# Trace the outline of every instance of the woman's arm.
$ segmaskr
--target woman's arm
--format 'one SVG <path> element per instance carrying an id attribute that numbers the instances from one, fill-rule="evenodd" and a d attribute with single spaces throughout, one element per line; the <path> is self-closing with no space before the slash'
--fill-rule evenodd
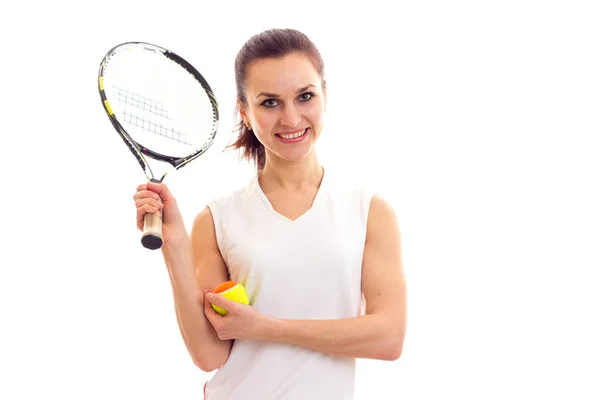
<path id="1" fill-rule="evenodd" d="M 362 287 L 366 302 L 366 311 L 364 316 L 349 319 L 316 321 L 290 320 L 274 320 L 267 332 L 266 340 L 271 340 L 299 345 L 315 350 L 349 357 L 394 360 L 400 357 L 404 341 L 406 320 L 406 289 L 401 258 L 400 235 L 395 214 L 391 206 L 380 197 L 375 196 L 372 201 L 368 218 L 367 235 L 363 260 Z"/>
<path id="2" fill-rule="evenodd" d="M 195 219 L 190 236 L 186 235 L 163 246 L 162 251 L 171 281 L 178 324 L 187 349 L 195 364 L 205 372 L 209 372 L 221 366 L 228 357 L 232 341 L 219 339 L 212 326 L 205 317 L 203 304 L 204 300 L 203 293 L 205 289 L 211 288 L 228 279 L 227 269 L 217 245 L 212 215 L 209 209 L 205 208 Z"/>
<path id="3" fill-rule="evenodd" d="M 366 303 L 365 315 L 353 318 L 334 320 L 293 320 L 275 319 L 263 316 L 250 307 L 231 302 L 221 296 L 209 297 L 211 301 L 229 310 L 229 316 L 221 317 L 207 308 L 205 311 L 221 339 L 240 338 L 287 343 L 301 346 L 317 351 L 354 358 L 368 358 L 386 360 L 395 360 L 401 355 L 405 333 L 406 319 L 406 288 L 401 258 L 400 234 L 395 214 L 391 206 L 377 195 L 372 201 L 368 216 L 367 234 L 363 259 L 362 288 Z"/>

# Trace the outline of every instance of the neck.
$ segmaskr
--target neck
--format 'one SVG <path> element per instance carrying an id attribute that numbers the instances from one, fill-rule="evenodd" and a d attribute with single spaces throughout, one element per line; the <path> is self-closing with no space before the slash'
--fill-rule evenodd
<path id="1" fill-rule="evenodd" d="M 308 187 L 319 186 L 323 177 L 324 171 L 316 155 L 315 149 L 313 149 L 308 157 L 301 161 L 297 162 L 288 162 L 270 154 L 267 154 L 265 166 L 263 170 L 258 175 L 261 185 L 269 191 L 280 189 L 289 190 L 300 190 Z"/>

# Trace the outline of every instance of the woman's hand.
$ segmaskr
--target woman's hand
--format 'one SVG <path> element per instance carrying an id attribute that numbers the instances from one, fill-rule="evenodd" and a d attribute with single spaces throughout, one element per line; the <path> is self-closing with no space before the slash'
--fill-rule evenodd
<path id="1" fill-rule="evenodd" d="M 139 230 L 143 230 L 144 220 L 145 213 L 162 213 L 162 234 L 165 245 L 178 237 L 186 234 L 185 226 L 183 222 L 181 214 L 174 197 L 164 183 L 158 183 L 148 182 L 138 186 L 133 197 L 135 203 L 137 226 Z"/>
<path id="2" fill-rule="evenodd" d="M 262 340 L 272 320 L 261 313 L 251 306 L 235 302 L 225 298 L 219 294 L 215 294 L 210 291 L 205 291 L 204 304 L 204 313 L 221 340 L 235 339 L 258 340 Z M 226 316 L 222 316 L 213 309 L 211 305 L 212 303 L 229 311 Z"/>

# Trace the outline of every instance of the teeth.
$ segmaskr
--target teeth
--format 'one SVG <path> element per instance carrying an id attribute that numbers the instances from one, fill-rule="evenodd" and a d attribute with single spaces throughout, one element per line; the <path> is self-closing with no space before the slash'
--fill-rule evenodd
<path id="1" fill-rule="evenodd" d="M 306 131 L 306 128 L 305 130 L 292 134 L 279 134 L 279 136 L 285 139 L 294 139 L 303 136 Z"/>

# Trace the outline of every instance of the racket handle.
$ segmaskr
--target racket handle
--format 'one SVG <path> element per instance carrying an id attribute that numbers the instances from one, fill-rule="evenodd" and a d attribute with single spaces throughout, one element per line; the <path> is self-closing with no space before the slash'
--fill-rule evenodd
<path id="1" fill-rule="evenodd" d="M 141 242 L 144 247 L 148 249 L 154 250 L 158 249 L 162 246 L 163 242 L 162 229 L 162 210 L 160 210 L 156 213 L 149 213 L 145 214 L 144 219 L 144 224 L 142 237 Z M 159 182 L 161 181 L 152 180 L 155 182 Z"/>

